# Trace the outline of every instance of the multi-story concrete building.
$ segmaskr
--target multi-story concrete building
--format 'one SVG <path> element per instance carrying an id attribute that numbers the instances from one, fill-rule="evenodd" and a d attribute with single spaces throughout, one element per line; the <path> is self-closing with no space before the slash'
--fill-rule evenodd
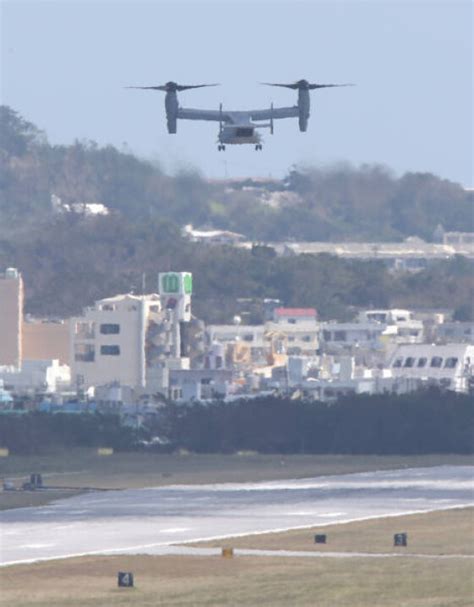
<path id="1" fill-rule="evenodd" d="M 168 273 L 159 275 L 160 294 L 139 295 L 127 294 L 100 300 L 93 306 L 85 309 L 83 316 L 71 319 L 71 359 L 73 384 L 82 389 L 109 384 L 113 382 L 141 391 L 167 391 L 167 370 L 189 368 L 189 359 L 182 355 L 181 324 L 191 319 L 191 303 L 192 279 L 190 273 Z"/>
<path id="2" fill-rule="evenodd" d="M 16 268 L 9 268 L 2 274 L 0 274 L 0 365 L 21 367 L 22 359 L 22 335 L 23 313 L 23 283 L 21 275 Z"/>
<path id="3" fill-rule="evenodd" d="M 383 350 L 383 346 L 382 335 L 386 329 L 386 325 L 382 323 L 370 321 L 355 323 L 330 321 L 321 323 L 321 344 L 323 349 L 330 353 L 335 352 L 350 351 L 354 348 L 363 348 L 378 351 Z"/>
<path id="4" fill-rule="evenodd" d="M 463 343 L 469 343 L 474 344 L 474 321 L 453 321 L 439 324 L 436 326 L 435 335 L 436 341 L 440 343 L 450 343 L 454 342 Z"/>
<path id="5" fill-rule="evenodd" d="M 32 395 L 39 393 L 52 394 L 69 388 L 70 382 L 70 368 L 66 365 L 61 365 L 57 359 L 46 359 L 44 360 L 23 360 L 21 368 L 11 367 L 6 367 L 0 368 L 0 379 L 3 380 L 5 387 L 13 393 L 23 395 L 27 394 Z"/>
<path id="6" fill-rule="evenodd" d="M 313 308 L 293 308 L 277 307 L 273 313 L 273 320 L 277 323 L 291 324 L 310 323 L 315 323 L 317 319 L 317 311 Z"/>
<path id="7" fill-rule="evenodd" d="M 145 338 L 147 327 L 154 317 L 158 318 L 161 308 L 158 295 L 152 296 L 119 295 L 96 302 L 93 307 L 86 308 L 82 317 L 71 318 L 71 356 L 73 381 L 78 387 L 87 388 L 117 381 L 125 385 L 144 388 L 146 383 Z"/>
<path id="8" fill-rule="evenodd" d="M 465 344 L 432 345 L 428 344 L 407 344 L 398 346 L 390 361 L 389 368 L 394 378 L 402 378 L 416 380 L 418 385 L 429 384 L 436 384 L 446 389 L 461 392 L 468 392 L 474 375 L 474 346 Z"/>
<path id="9" fill-rule="evenodd" d="M 265 339 L 273 344 L 272 351 L 288 355 L 299 356 L 315 356 L 319 347 L 319 327 L 314 318 L 311 320 L 300 320 L 294 323 L 279 321 L 273 323 L 269 322 L 265 324 Z"/>

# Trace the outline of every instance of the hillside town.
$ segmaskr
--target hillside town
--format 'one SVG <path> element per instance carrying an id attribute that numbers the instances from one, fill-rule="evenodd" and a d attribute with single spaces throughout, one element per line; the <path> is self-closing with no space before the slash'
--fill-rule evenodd
<path id="1" fill-rule="evenodd" d="M 198 401 L 227 401 L 267 394 L 277 394 L 329 402 L 349 394 L 406 393 L 431 385 L 458 393 L 470 393 L 474 388 L 474 322 L 452 321 L 452 311 L 437 309 L 361 309 L 353 321 L 320 320 L 316 308 L 285 307 L 285 302 L 273 299 L 241 300 L 242 313 L 227 324 L 206 324 L 192 314 L 193 278 L 189 272 L 160 272 L 156 278 L 156 292 L 144 294 L 114 294 L 83 309 L 82 314 L 68 319 L 37 319 L 24 314 L 24 286 L 21 274 L 16 268 L 7 268 L 0 276 L 0 336 L 0 406 L 3 413 L 33 410 L 74 413 L 100 410 L 117 412 L 136 421 L 169 401 L 184 405 Z M 249 308 L 258 308 L 261 324 L 249 324 L 245 320 Z"/>

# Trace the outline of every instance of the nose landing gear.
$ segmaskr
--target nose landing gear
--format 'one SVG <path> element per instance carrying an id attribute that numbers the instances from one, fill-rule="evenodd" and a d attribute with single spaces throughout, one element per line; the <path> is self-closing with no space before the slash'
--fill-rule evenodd
<path id="1" fill-rule="evenodd" d="M 258 151 L 262 151 L 263 148 L 262 144 L 256 144 L 255 146 L 255 150 Z"/>
<path id="2" fill-rule="evenodd" d="M 217 149 L 219 150 L 217 151 L 225 151 L 225 145 L 223 144 L 219 144 Z"/>

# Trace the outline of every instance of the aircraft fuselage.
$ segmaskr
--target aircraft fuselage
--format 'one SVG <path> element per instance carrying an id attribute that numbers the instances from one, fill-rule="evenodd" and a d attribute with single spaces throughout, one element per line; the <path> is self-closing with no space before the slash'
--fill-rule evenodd
<path id="1" fill-rule="evenodd" d="M 250 144 L 258 144 L 261 142 L 262 138 L 253 125 L 247 125 L 243 126 L 235 125 L 224 125 L 219 133 L 218 139 L 221 144 L 229 145 Z"/>

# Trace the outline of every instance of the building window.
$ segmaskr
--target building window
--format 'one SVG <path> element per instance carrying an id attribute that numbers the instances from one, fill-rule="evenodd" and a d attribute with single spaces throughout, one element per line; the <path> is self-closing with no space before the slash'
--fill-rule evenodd
<path id="1" fill-rule="evenodd" d="M 120 332 L 120 325 L 118 324 L 114 324 L 108 323 L 110 324 L 101 324 L 100 327 L 100 333 L 106 335 L 119 334 Z"/>
<path id="2" fill-rule="evenodd" d="M 95 336 L 95 323 L 93 322 L 80 321 L 75 323 L 75 334 L 78 339 L 93 339 Z"/>
<path id="3" fill-rule="evenodd" d="M 254 341 L 254 335 L 252 334 L 246 334 L 243 336 L 243 340 L 247 342 L 251 342 Z"/>
<path id="4" fill-rule="evenodd" d="M 74 349 L 74 358 L 76 362 L 94 362 L 95 358 L 95 346 L 88 344 L 75 344 Z"/>
<path id="5" fill-rule="evenodd" d="M 425 357 L 420 357 L 418 360 L 417 367 L 419 368 L 423 368 L 426 366 L 427 362 L 427 358 Z"/>
<path id="6" fill-rule="evenodd" d="M 301 355 L 301 348 L 296 346 L 294 347 L 289 347 L 288 350 L 288 355 L 296 356 Z"/>
<path id="7" fill-rule="evenodd" d="M 101 355 L 111 355 L 116 356 L 120 355 L 120 346 L 116 345 L 105 345 L 101 346 L 100 351 Z"/>
<path id="8" fill-rule="evenodd" d="M 112 304 L 103 304 L 100 309 L 103 311 L 113 311 L 115 310 L 115 306 Z"/>
<path id="9" fill-rule="evenodd" d="M 304 337 L 303 335 L 302 341 L 307 342 L 311 342 L 312 338 L 311 335 L 305 335 Z"/>
<path id="10" fill-rule="evenodd" d="M 415 358 L 413 357 L 407 357 L 405 360 L 404 365 L 402 365 L 406 368 L 410 368 L 413 367 L 415 362 Z"/>
<path id="11" fill-rule="evenodd" d="M 78 387 L 84 385 L 85 381 L 84 375 L 80 374 L 77 374 L 76 377 L 76 384 Z"/>
<path id="12" fill-rule="evenodd" d="M 447 358 L 445 363 L 444 368 L 448 368 L 453 369 L 455 368 L 458 362 L 458 358 L 456 357 L 451 357 Z"/>
<path id="13" fill-rule="evenodd" d="M 441 357 L 434 356 L 436 357 L 432 357 L 430 365 L 433 368 L 442 368 L 443 358 Z"/>
<path id="14" fill-rule="evenodd" d="M 337 331 L 334 331 L 334 341 L 346 341 L 347 339 L 347 335 L 346 331 L 342 331 L 341 330 Z"/>
<path id="15" fill-rule="evenodd" d="M 394 362 L 392 366 L 394 368 L 398 368 L 402 367 L 403 358 L 397 358 Z"/>
<path id="16" fill-rule="evenodd" d="M 324 341 L 328 342 L 331 341 L 331 332 L 327 330 L 323 330 L 323 335 Z"/>
<path id="17" fill-rule="evenodd" d="M 386 316 L 388 316 L 384 313 L 371 313 L 367 314 L 367 319 L 370 321 L 381 322 L 385 322 L 386 320 Z"/>

